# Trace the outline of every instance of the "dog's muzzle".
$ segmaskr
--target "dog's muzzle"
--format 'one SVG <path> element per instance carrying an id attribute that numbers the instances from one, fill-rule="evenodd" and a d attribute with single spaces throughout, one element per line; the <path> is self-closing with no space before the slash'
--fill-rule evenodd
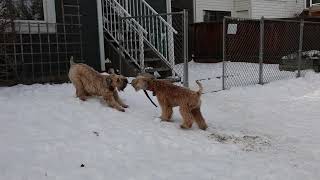
<path id="1" fill-rule="evenodd" d="M 136 87 L 136 80 L 134 78 L 134 81 L 133 79 L 131 83 L 130 83 L 135 90 L 136 91 L 140 90 Z"/>
<path id="2" fill-rule="evenodd" d="M 126 87 L 128 83 L 128 80 L 126 79 L 124 79 L 121 87 L 120 88 L 121 92 L 122 90 L 123 92 Z"/>

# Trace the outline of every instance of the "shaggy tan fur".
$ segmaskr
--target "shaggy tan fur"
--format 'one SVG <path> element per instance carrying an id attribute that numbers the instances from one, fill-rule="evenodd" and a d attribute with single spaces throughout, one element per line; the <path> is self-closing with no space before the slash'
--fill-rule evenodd
<path id="1" fill-rule="evenodd" d="M 69 79 L 73 84 L 76 90 L 76 96 L 84 101 L 90 96 L 102 96 L 109 106 L 123 112 L 126 111 L 123 109 L 128 107 L 128 105 L 124 104 L 120 98 L 118 94 L 117 90 L 124 90 L 128 82 L 127 78 L 121 75 L 112 74 L 110 75 L 103 75 L 99 73 L 92 68 L 87 65 L 83 64 L 75 64 L 71 58 L 70 62 Z"/>
<path id="2" fill-rule="evenodd" d="M 183 123 L 181 124 L 181 128 L 185 129 L 193 127 L 192 126 L 194 120 L 196 122 L 200 129 L 204 130 L 208 127 L 202 115 L 200 110 L 201 102 L 200 98 L 202 93 L 202 85 L 197 81 L 198 86 L 200 88 L 198 92 L 193 91 L 189 89 L 175 85 L 167 80 L 157 80 L 151 77 L 139 75 L 132 81 L 132 85 L 136 91 L 143 90 L 147 90 L 152 91 L 157 98 L 162 110 L 161 119 L 164 121 L 170 121 L 173 113 L 173 107 L 179 106 L 181 115 L 183 119 Z"/>

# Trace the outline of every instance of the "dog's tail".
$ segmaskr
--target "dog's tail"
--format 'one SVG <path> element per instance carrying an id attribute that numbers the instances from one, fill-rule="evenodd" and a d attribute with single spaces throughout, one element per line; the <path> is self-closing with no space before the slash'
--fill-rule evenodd
<path id="1" fill-rule="evenodd" d="M 73 64 L 77 64 L 74 62 L 74 58 L 75 57 L 71 56 L 70 61 L 70 66 L 75 65 Z"/>
<path id="2" fill-rule="evenodd" d="M 203 87 L 199 80 L 196 80 L 197 85 L 199 86 L 199 90 L 197 92 L 198 95 L 201 95 L 203 91 Z"/>

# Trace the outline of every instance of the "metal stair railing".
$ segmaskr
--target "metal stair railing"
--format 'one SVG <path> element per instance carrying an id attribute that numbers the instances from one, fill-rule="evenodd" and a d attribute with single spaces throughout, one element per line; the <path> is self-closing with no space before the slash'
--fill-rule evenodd
<path id="1" fill-rule="evenodd" d="M 124 9 L 125 7 L 126 11 L 132 16 L 125 19 L 133 19 L 137 21 L 148 33 L 148 34 L 144 36 L 146 42 L 151 48 L 173 71 L 175 63 L 174 54 L 174 42 L 173 33 L 177 35 L 177 31 L 172 27 L 172 21 L 171 16 L 160 15 L 144 0 L 117 0 Z M 163 18 L 166 17 L 167 21 Z M 172 74 L 175 74 L 174 70 Z"/>
<path id="2" fill-rule="evenodd" d="M 120 19 L 124 17 L 128 17 L 131 15 L 115 0 L 104 0 L 103 7 L 104 29 L 112 38 L 119 46 L 122 51 L 137 65 L 139 66 L 140 70 L 144 70 L 144 38 L 147 34 L 147 32 L 137 21 L 133 19 L 128 19 L 124 20 Z"/>

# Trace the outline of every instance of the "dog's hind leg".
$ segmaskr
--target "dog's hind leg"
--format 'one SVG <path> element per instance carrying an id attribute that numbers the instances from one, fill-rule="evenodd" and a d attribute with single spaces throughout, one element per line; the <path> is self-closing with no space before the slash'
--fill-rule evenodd
<path id="1" fill-rule="evenodd" d="M 183 129 L 188 129 L 192 127 L 193 121 L 193 116 L 188 107 L 181 107 L 181 105 L 179 110 L 183 119 L 183 123 L 179 126 Z"/>
<path id="2" fill-rule="evenodd" d="M 195 121 L 200 129 L 205 130 L 208 128 L 207 123 L 206 125 L 205 119 L 204 119 L 200 110 L 200 107 L 192 110 L 191 111 L 191 112 L 193 116 Z"/>
<path id="3" fill-rule="evenodd" d="M 83 101 L 85 101 L 87 98 L 87 94 L 81 81 L 73 81 L 74 87 L 75 85 L 76 92 L 76 96 Z"/>
<path id="4" fill-rule="evenodd" d="M 112 92 L 110 92 L 105 95 L 103 97 L 106 102 L 109 106 L 118 110 L 122 112 L 126 112 L 125 111 L 121 105 L 116 101 Z"/>
<path id="5" fill-rule="evenodd" d="M 161 113 L 162 111 L 161 117 L 160 117 L 162 121 L 164 121 L 171 122 L 171 118 L 173 113 L 173 111 L 172 107 L 171 107 L 164 103 L 161 103 L 159 102 L 161 109 Z"/>
<path id="6" fill-rule="evenodd" d="M 117 101 L 122 107 L 126 108 L 130 107 L 124 103 L 120 98 L 117 91 L 114 91 L 113 94 L 115 101 Z"/>

